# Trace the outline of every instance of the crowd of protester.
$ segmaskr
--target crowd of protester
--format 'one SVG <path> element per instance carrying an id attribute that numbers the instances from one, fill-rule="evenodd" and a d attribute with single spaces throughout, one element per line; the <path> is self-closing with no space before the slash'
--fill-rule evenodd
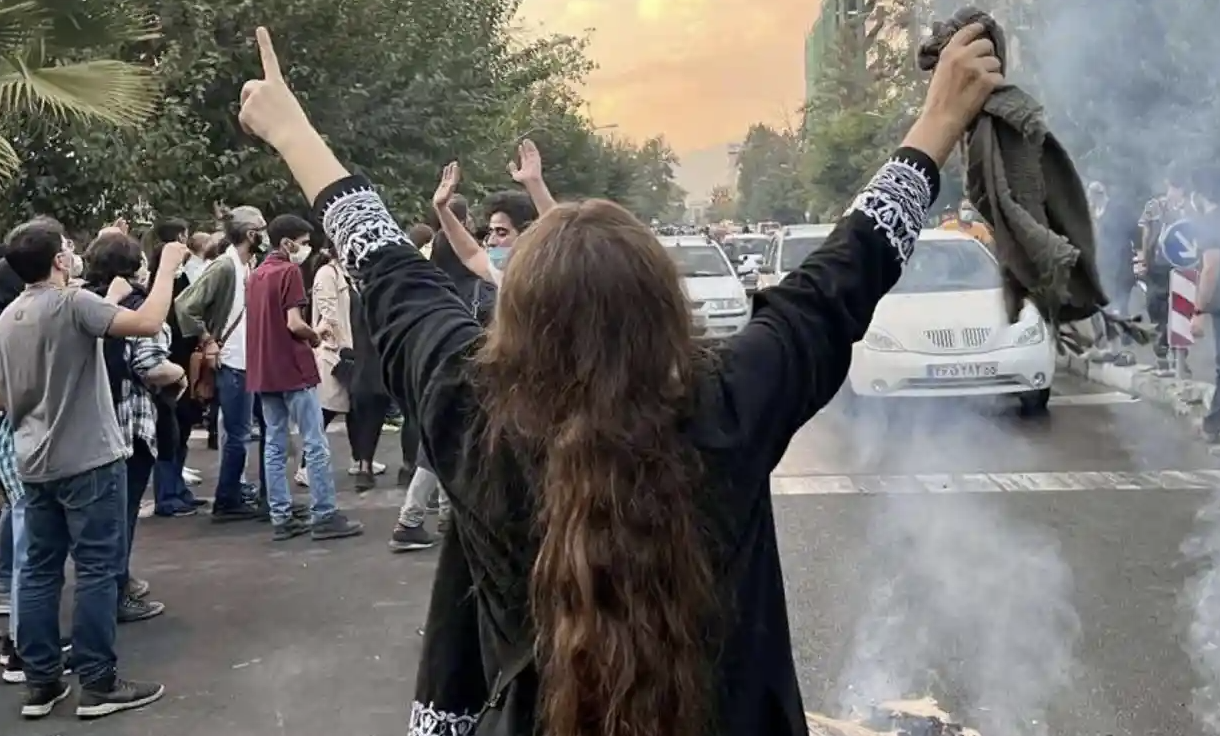
<path id="1" fill-rule="evenodd" d="M 165 605 L 152 597 L 152 583 L 131 573 L 132 553 L 142 500 L 151 484 L 154 515 L 169 518 L 194 516 L 209 506 L 211 522 L 270 521 L 273 540 L 309 535 L 314 541 L 361 535 L 364 525 L 340 512 L 327 428 L 342 416 L 352 464 L 347 468 L 357 494 L 374 488 L 387 466 L 374 460 L 387 418 L 397 412 L 385 386 L 358 290 L 332 243 L 310 221 L 288 213 L 267 220 L 261 211 L 248 205 L 222 212 L 219 229 L 193 230 L 186 220 L 166 218 L 137 238 L 124 221 L 102 229 L 80 254 L 50 216 L 23 224 L 6 236 L 0 262 L 6 323 L 3 361 L 5 424 L 0 425 L 4 518 L 0 521 L 0 613 L 11 618 L 0 639 L 4 682 L 30 685 L 30 696 L 22 713 L 30 719 L 47 715 L 68 689 L 56 686 L 57 668 L 79 673 L 83 688 L 78 712 L 84 718 L 140 707 L 162 696 L 159 684 L 136 683 L 115 678 L 113 625 L 142 621 L 164 613 Z M 532 141 L 523 143 L 513 176 L 526 189 L 490 195 L 482 205 L 487 221 L 483 241 L 476 238 L 469 202 L 457 193 L 456 165 L 446 168 L 429 221 L 410 229 L 421 249 L 459 286 L 472 313 L 488 321 L 496 298 L 484 245 L 506 248 L 552 203 L 541 176 L 541 158 Z M 449 527 L 449 502 L 421 446 L 417 424 L 407 418 L 394 430 L 400 434 L 404 465 L 398 471 L 404 499 L 389 545 L 395 551 L 428 549 Z M 58 596 L 69 551 L 93 541 L 93 557 L 74 550 L 77 615 L 58 659 L 50 659 L 42 645 L 48 632 L 58 642 Z M 202 474 L 188 466 L 192 429 L 208 429 L 208 446 L 219 451 L 219 473 L 211 502 L 196 497 Z M 258 482 L 246 480 L 247 449 L 257 439 Z M 39 361 L 18 347 L 39 339 L 49 350 Z M 290 483 L 309 488 L 310 503 L 294 503 Z M 98 514 L 121 506 L 121 524 L 104 523 Z M 438 535 L 424 527 L 429 510 L 439 511 Z M 24 416 L 25 429 L 11 424 L 10 415 Z M 95 456 L 77 449 L 101 445 Z M 111 580 L 115 595 L 101 591 Z"/>
<path id="2" fill-rule="evenodd" d="M 366 180 L 340 165 L 284 81 L 266 30 L 257 32 L 264 75 L 243 88 L 239 122 L 283 157 L 323 228 L 321 244 L 309 220 L 240 206 L 226 213 L 219 237 L 168 220 L 154 228 L 150 255 L 120 226 L 100 232 L 77 263 L 60 224 L 47 217 L 22 224 L 6 237 L 0 280 L 13 285 L 0 316 L 0 463 L 12 534 L 10 635 L 5 641 L 6 681 L 25 681 L 24 717 L 44 717 L 69 695 L 68 669 L 80 679 L 79 717 L 93 718 L 147 705 L 164 695 L 163 686 L 118 678 L 114 628 L 164 611 L 130 565 L 140 500 L 151 477 L 158 513 L 184 516 L 199 508 L 186 468 L 189 431 L 216 405 L 221 459 L 210 518 L 221 524 L 268 518 L 274 539 L 355 537 L 363 526 L 340 512 L 326 424 L 344 414 L 358 488 L 376 483 L 373 451 L 390 404 L 401 408 L 408 487 L 391 545 L 408 550 L 435 543 L 422 529 L 428 494 L 437 489 L 443 532 L 409 734 L 603 734 L 806 733 L 806 725 L 792 655 L 768 479 L 793 434 L 837 392 L 879 299 L 898 281 L 939 187 L 939 169 L 1002 75 L 991 43 L 972 25 L 951 40 L 932 79 L 924 111 L 896 152 L 857 197 L 828 241 L 782 282 L 758 296 L 750 326 L 712 354 L 697 340 L 677 269 L 648 227 L 614 202 L 555 203 L 543 182 L 540 155 L 525 141 L 510 172 L 523 189 L 487 198 L 485 238 L 472 231 L 457 163 L 446 166 L 432 203 L 435 220 L 403 231 Z M 290 427 L 298 430 L 310 504 L 297 506 L 290 494 Z M 69 555 L 77 577 L 71 637 L 61 641 L 57 614 Z M 244 481 L 247 441 L 254 421 L 261 423 L 258 483 Z M 508 267 L 497 266 L 483 245 L 512 249 Z"/>

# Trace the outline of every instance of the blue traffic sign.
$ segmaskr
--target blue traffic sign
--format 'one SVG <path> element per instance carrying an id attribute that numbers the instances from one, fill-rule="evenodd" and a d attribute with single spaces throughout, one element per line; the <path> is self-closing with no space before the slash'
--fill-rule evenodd
<path id="1" fill-rule="evenodd" d="M 1184 269 L 1196 268 L 1200 260 L 1198 230 L 1194 222 L 1188 219 L 1181 219 L 1169 225 L 1163 229 L 1160 240 L 1160 246 L 1161 252 L 1166 261 L 1175 268 Z"/>

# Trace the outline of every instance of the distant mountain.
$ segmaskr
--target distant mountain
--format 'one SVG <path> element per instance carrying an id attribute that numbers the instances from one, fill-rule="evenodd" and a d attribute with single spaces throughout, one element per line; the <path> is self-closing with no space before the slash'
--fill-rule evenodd
<path id="1" fill-rule="evenodd" d="M 711 190 L 717 186 L 731 186 L 735 184 L 736 172 L 730 160 L 730 143 L 679 154 L 680 165 L 675 172 L 676 181 L 688 194 L 688 201 L 703 201 L 710 198 Z"/>

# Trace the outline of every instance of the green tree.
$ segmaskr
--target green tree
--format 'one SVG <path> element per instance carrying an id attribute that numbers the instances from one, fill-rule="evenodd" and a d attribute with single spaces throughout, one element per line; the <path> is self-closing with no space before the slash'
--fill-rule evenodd
<path id="1" fill-rule="evenodd" d="M 104 57 L 113 44 L 151 39 L 156 36 L 156 28 L 143 13 L 123 0 L 0 0 L 0 118 L 4 123 L 0 144 L 0 186 L 10 185 L 19 174 L 22 160 L 32 152 L 25 147 L 47 135 L 44 131 L 30 132 L 30 126 L 35 120 L 59 122 L 80 121 L 130 125 L 142 122 L 153 112 L 159 90 L 149 68 Z"/>
<path id="2" fill-rule="evenodd" d="M 824 60 L 824 71 L 805 108 L 800 180 L 807 183 L 808 209 L 816 220 L 835 219 L 896 146 L 918 111 L 926 83 L 915 67 L 911 16 L 920 6 L 909 2 L 871 6 L 867 13 L 844 25 Z"/>
<path id="3" fill-rule="evenodd" d="M 268 212 L 304 211 L 307 207 L 279 158 L 244 134 L 235 123 L 241 85 L 260 71 L 251 29 L 270 18 L 287 78 L 317 126 L 343 160 L 372 178 L 397 216 L 409 221 L 423 214 L 445 161 L 461 159 L 466 192 L 474 197 L 513 185 L 504 167 L 523 137 L 533 137 L 543 150 L 548 178 L 560 197 L 602 196 L 625 202 L 646 219 L 680 211 L 682 194 L 671 178 L 675 157 L 663 141 L 646 141 L 639 146 L 601 137 L 580 111 L 583 104 L 571 90 L 590 68 L 581 39 L 559 36 L 522 41 L 511 26 L 518 0 L 465 0 L 438 4 L 421 0 L 351 0 L 337 5 L 304 0 L 222 3 L 205 0 L 141 0 L 164 31 L 157 37 L 133 36 L 100 51 L 135 66 L 153 68 L 165 95 L 153 117 L 135 133 L 71 126 L 57 131 L 0 121 L 0 132 L 10 129 L 35 152 L 11 185 L 1 190 L 0 220 L 41 212 L 57 213 L 82 229 L 95 227 L 147 201 L 156 212 L 210 224 L 214 202 L 257 205 Z"/>
<path id="4" fill-rule="evenodd" d="M 790 223 L 803 221 L 805 208 L 805 187 L 801 181 L 799 167 L 801 143 L 798 135 L 792 131 L 779 131 L 763 124 L 756 124 L 750 128 L 738 154 L 737 205 L 737 218 L 746 222 L 775 221 Z"/>
<path id="5" fill-rule="evenodd" d="M 737 204 L 729 186 L 719 185 L 712 189 L 706 215 L 708 222 L 719 222 L 732 219 L 737 211 Z"/>
<path id="6" fill-rule="evenodd" d="M 645 140 L 631 155 L 631 163 L 635 176 L 630 194 L 623 204 L 631 209 L 638 217 L 646 222 L 654 220 L 669 222 L 679 218 L 686 194 L 675 182 L 675 169 L 680 161 L 664 138 L 659 136 Z"/>

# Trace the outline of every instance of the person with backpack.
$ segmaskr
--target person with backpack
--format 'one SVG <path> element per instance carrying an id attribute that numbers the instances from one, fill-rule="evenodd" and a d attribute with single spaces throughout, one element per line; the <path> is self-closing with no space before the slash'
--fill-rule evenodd
<path id="1" fill-rule="evenodd" d="M 132 452 L 126 460 L 126 545 L 118 576 L 120 595 L 118 622 L 125 623 L 148 619 L 164 613 L 165 604 L 145 599 L 150 590 L 149 582 L 130 576 L 130 560 L 141 502 L 152 475 L 159 452 L 164 454 L 177 444 L 177 424 L 170 427 L 169 442 L 159 443 L 158 418 L 171 419 L 175 416 L 177 400 L 186 389 L 185 370 L 170 360 L 171 331 L 168 325 L 162 325 L 160 332 L 152 337 L 106 337 L 103 341 L 103 358 L 119 425 Z M 130 310 L 138 309 L 146 299 L 149 276 L 148 264 L 137 241 L 123 232 L 108 231 L 98 236 L 85 251 L 84 288 L 104 298 L 117 278 L 127 281 L 131 290 L 118 304 Z"/>

